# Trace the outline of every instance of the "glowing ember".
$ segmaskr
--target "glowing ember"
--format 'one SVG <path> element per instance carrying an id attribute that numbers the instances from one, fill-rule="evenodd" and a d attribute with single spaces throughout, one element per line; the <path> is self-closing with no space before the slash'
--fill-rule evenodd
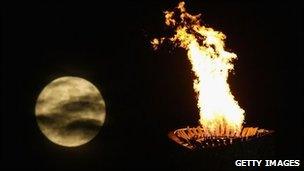
<path id="1" fill-rule="evenodd" d="M 193 83 L 193 87 L 198 96 L 198 100 L 197 105 L 200 111 L 200 122 L 204 131 L 213 136 L 225 136 L 236 135 L 241 134 L 245 111 L 240 107 L 231 92 L 227 80 L 230 71 L 233 70 L 233 66 L 232 61 L 237 58 L 236 54 L 226 51 L 224 41 L 226 37 L 223 33 L 204 26 L 199 19 L 200 15 L 192 15 L 186 12 L 185 6 L 185 2 L 180 2 L 175 10 L 176 11 L 165 11 L 165 24 L 171 28 L 175 29 L 175 33 L 172 37 L 166 38 L 177 46 L 184 48 L 187 52 L 188 58 L 192 65 L 192 69 L 196 77 Z M 157 49 L 158 45 L 164 41 L 164 37 L 159 39 L 153 39 L 151 42 L 154 49 Z"/>
<path id="2" fill-rule="evenodd" d="M 162 43 L 164 39 L 165 38 L 158 39 L 154 38 L 151 42 L 152 46 L 156 51 L 158 46 L 158 45 Z"/>

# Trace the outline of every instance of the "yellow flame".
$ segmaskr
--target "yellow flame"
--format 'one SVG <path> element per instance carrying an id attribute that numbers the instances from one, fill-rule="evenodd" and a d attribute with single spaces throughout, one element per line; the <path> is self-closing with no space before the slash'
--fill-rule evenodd
<path id="1" fill-rule="evenodd" d="M 237 58 L 236 54 L 226 51 L 224 41 L 226 37 L 223 33 L 216 31 L 201 24 L 200 15 L 192 15 L 186 12 L 185 6 L 185 2 L 180 2 L 175 11 L 165 11 L 165 23 L 166 25 L 175 29 L 175 34 L 168 39 L 174 43 L 174 44 L 187 50 L 187 55 L 192 65 L 192 69 L 196 75 L 196 79 L 194 80 L 193 87 L 198 96 L 198 100 L 197 105 L 200 111 L 200 122 L 204 129 L 206 129 L 214 135 L 231 135 L 231 133 L 238 133 L 241 131 L 245 112 L 238 104 L 231 92 L 227 80 L 229 73 L 234 67 L 232 61 Z M 156 48 L 159 44 L 158 39 L 154 39 L 155 44 L 153 44 Z M 163 37 L 159 40 L 163 41 Z"/>

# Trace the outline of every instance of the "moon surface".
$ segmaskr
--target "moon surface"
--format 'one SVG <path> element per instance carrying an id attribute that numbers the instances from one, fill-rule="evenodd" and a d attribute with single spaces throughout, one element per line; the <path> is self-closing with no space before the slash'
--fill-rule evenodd
<path id="1" fill-rule="evenodd" d="M 54 80 L 45 87 L 40 94 L 37 100 L 35 108 L 35 112 L 38 125 L 43 134 L 51 141 L 59 145 L 70 147 L 74 147 L 82 145 L 93 139 L 98 133 L 105 120 L 105 103 L 98 89 L 90 82 L 84 79 L 77 77 L 66 76 Z"/>

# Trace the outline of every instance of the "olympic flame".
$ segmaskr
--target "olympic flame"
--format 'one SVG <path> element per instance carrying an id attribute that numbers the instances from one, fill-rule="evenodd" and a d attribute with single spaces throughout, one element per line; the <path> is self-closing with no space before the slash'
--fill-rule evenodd
<path id="1" fill-rule="evenodd" d="M 158 39 L 156 38 L 151 41 L 153 48 L 155 49 L 166 39 L 173 43 L 176 46 L 183 48 L 187 51 L 187 56 L 192 65 L 192 70 L 196 77 L 193 81 L 193 86 L 194 90 L 197 94 L 197 105 L 199 109 L 200 118 L 199 122 L 203 128 L 215 136 L 236 134 L 240 133 L 244 119 L 244 115 L 245 111 L 240 107 L 231 92 L 227 79 L 229 74 L 234 68 L 233 61 L 237 58 L 236 54 L 225 50 L 225 41 L 226 37 L 223 33 L 203 25 L 200 19 L 201 14 L 196 15 L 192 15 L 186 12 L 185 6 L 185 2 L 180 2 L 174 11 L 164 11 L 166 27 L 167 26 L 175 29 L 173 37 L 163 37 Z"/>

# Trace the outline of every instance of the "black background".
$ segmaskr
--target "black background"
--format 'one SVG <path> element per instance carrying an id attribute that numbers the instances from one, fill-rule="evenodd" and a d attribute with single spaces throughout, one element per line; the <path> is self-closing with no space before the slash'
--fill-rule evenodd
<path id="1" fill-rule="evenodd" d="M 193 74 L 185 50 L 175 49 L 165 45 L 158 51 L 153 51 L 149 43 L 152 38 L 166 35 L 162 12 L 176 6 L 177 1 L 153 2 L 108 3 L 96 5 L 70 4 L 52 5 L 48 4 L 20 6 L 10 5 L 2 9 L 2 42 L 1 77 L 1 168 L 28 168 L 41 170 L 68 169 L 72 170 L 141 167 L 145 168 L 166 167 L 177 168 L 177 157 L 181 149 L 176 147 L 167 137 L 168 131 L 187 126 L 197 125 L 198 114 L 195 97 L 192 87 Z M 242 108 L 246 110 L 246 124 L 275 130 L 275 157 L 282 159 L 302 159 L 303 143 L 302 139 L 303 113 L 303 70 L 302 66 L 303 26 L 303 11 L 299 3 L 253 3 L 227 2 L 217 3 L 193 1 L 185 3 L 189 13 L 202 13 L 203 20 L 207 25 L 225 33 L 227 37 L 226 47 L 237 54 L 239 59 L 235 63 L 235 74 L 228 77 L 232 92 Z M 78 76 L 89 80 L 100 89 L 105 100 L 107 114 L 105 124 L 99 134 L 91 142 L 76 148 L 65 148 L 52 143 L 40 132 L 36 123 L 34 112 L 36 98 L 45 85 L 59 76 Z M 202 164 L 212 164 L 197 160 Z"/>

